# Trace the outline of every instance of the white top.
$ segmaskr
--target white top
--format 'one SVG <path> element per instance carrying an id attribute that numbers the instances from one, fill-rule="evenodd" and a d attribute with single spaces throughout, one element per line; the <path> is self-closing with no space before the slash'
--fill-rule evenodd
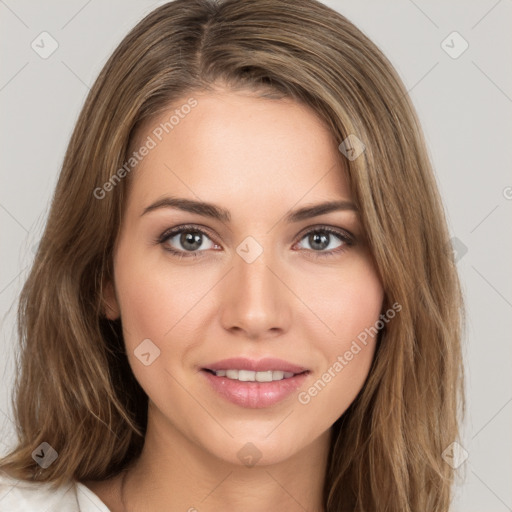
<path id="1" fill-rule="evenodd" d="M 51 492 L 49 483 L 29 482 L 12 478 L 4 473 L 0 473 L 0 512 L 112 512 L 90 489 L 80 482 L 73 480 Z"/>

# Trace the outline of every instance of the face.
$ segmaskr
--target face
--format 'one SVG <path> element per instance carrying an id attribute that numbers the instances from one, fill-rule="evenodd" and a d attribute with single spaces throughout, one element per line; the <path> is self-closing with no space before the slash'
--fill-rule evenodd
<path id="1" fill-rule="evenodd" d="M 365 383 L 374 353 L 377 336 L 367 335 L 363 344 L 361 333 L 377 324 L 384 295 L 352 199 L 337 143 L 313 111 L 289 99 L 264 99 L 251 92 L 234 92 L 222 89 L 216 92 L 192 94 L 143 129 L 134 148 L 151 147 L 132 173 L 125 213 L 114 253 L 114 282 L 108 284 L 106 298 L 111 319 L 121 316 L 128 357 L 133 373 L 149 397 L 149 422 L 190 442 L 210 457 L 237 464 L 243 464 L 244 449 L 262 464 L 286 460 L 318 439 L 324 439 L 333 423 L 343 414 Z M 192 108 L 183 108 L 178 122 L 166 134 L 161 127 L 192 96 L 198 103 Z M 339 203 L 336 210 L 311 211 L 311 206 L 334 202 Z M 243 358 L 226 363 L 221 361 L 230 358 Z M 209 203 L 206 207 L 191 202 Z"/>

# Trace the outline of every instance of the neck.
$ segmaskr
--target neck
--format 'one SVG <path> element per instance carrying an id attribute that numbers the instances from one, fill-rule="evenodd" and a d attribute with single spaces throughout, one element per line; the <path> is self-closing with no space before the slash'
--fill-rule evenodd
<path id="1" fill-rule="evenodd" d="M 226 512 L 243 510 L 247 512 L 276 511 L 302 512 L 306 510 L 322 512 L 322 495 L 330 441 L 330 430 L 290 458 L 270 464 L 248 466 L 228 462 L 215 457 L 175 430 L 169 432 L 167 423 L 165 433 L 157 422 L 148 422 L 145 444 L 141 456 L 123 476 L 121 482 L 121 501 L 125 512 L 138 512 L 144 510 L 175 512 L 211 512 L 222 510 Z"/>

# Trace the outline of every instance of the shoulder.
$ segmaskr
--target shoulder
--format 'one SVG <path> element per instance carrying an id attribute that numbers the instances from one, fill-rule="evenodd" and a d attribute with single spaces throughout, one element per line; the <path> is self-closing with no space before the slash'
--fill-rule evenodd
<path id="1" fill-rule="evenodd" d="M 17 512 L 29 512 L 41 510 L 43 505 L 50 510 L 61 511 L 78 512 L 78 504 L 76 494 L 76 488 L 73 482 L 53 490 L 50 483 L 30 482 L 13 478 L 4 473 L 0 473 L 0 512 L 16 511 Z"/>
<path id="2" fill-rule="evenodd" d="M 108 508 L 85 486 L 73 480 L 55 489 L 50 483 L 30 482 L 13 478 L 4 472 L 0 472 L 0 512 L 39 512 L 43 510 L 50 510 L 54 512 L 83 512 L 94 511 L 109 512 Z"/>

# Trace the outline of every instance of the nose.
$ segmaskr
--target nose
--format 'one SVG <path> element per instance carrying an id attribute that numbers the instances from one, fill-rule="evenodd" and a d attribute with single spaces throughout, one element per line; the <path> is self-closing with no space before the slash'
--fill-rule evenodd
<path id="1" fill-rule="evenodd" d="M 270 251 L 264 250 L 254 261 L 248 262 L 237 254 L 234 255 L 233 268 L 223 283 L 220 314 L 222 325 L 225 329 L 251 339 L 260 339 L 276 336 L 287 330 L 290 322 L 290 305 L 294 299 L 286 284 L 286 280 L 282 270 L 276 259 L 271 256 Z"/>

